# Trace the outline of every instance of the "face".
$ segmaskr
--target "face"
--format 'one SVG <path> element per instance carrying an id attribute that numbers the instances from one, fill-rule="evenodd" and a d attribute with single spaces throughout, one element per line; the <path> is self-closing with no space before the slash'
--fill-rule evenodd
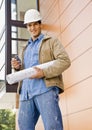
<path id="1" fill-rule="evenodd" d="M 27 26 L 27 28 L 30 34 L 32 39 L 34 40 L 40 35 L 41 31 L 41 24 L 38 22 L 31 22 L 33 23 L 28 23 Z"/>

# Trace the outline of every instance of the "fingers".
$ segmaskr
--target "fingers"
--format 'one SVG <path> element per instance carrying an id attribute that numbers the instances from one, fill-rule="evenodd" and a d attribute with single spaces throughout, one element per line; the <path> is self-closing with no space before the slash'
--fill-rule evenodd
<path id="1" fill-rule="evenodd" d="M 32 77 L 31 75 L 31 79 L 36 78 L 43 78 L 44 76 L 43 70 L 37 67 L 34 67 L 35 71 L 36 69 L 36 75 L 35 73 Z"/>
<path id="2" fill-rule="evenodd" d="M 34 67 L 35 70 L 39 72 L 40 70 L 41 72 L 41 69 L 37 67 Z"/>
<path id="3" fill-rule="evenodd" d="M 14 58 L 12 58 L 11 63 L 12 67 L 16 69 L 19 69 L 21 64 L 21 63 Z"/>

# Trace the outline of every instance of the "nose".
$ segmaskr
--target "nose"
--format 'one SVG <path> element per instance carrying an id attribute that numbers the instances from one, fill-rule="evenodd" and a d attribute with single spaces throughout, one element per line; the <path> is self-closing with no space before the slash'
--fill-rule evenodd
<path id="1" fill-rule="evenodd" d="M 32 31 L 35 27 L 33 24 L 31 27 Z"/>

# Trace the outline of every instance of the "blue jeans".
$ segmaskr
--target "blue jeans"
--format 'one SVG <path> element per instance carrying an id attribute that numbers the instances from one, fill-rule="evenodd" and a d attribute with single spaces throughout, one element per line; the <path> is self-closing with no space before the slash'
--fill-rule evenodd
<path id="1" fill-rule="evenodd" d="M 35 126 L 37 122 L 40 115 L 41 115 L 45 130 L 63 130 L 62 116 L 60 110 L 59 106 L 58 105 L 58 95 L 52 88 L 51 90 L 47 92 L 40 95 L 36 96 L 33 98 L 29 100 L 25 101 L 21 101 L 20 104 L 18 120 L 18 122 L 20 130 L 35 130 Z"/>

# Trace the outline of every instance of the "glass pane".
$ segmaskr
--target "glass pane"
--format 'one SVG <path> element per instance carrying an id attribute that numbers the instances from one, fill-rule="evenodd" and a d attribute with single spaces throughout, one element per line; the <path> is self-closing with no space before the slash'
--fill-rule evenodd
<path id="1" fill-rule="evenodd" d="M 12 40 L 12 55 L 17 54 L 18 54 L 21 59 L 21 57 L 23 48 L 24 48 L 27 43 L 27 41 L 20 41 Z"/>
<path id="2" fill-rule="evenodd" d="M 11 17 L 12 15 L 11 19 L 14 20 L 18 20 L 23 21 L 25 11 L 32 8 L 37 8 L 37 7 L 36 3 L 37 5 L 36 0 L 11 0 L 11 9 L 12 7 L 11 12 L 12 13 Z"/>
<path id="3" fill-rule="evenodd" d="M 0 2 L 0 62 L 1 60 L 0 65 L 0 84 L 2 80 L 2 83 L 5 79 L 5 0 L 1 1 Z M 1 83 L 0 85 L 2 86 Z"/>
<path id="4" fill-rule="evenodd" d="M 5 63 L 4 65 L 0 71 L 0 82 L 1 80 L 4 81 L 5 79 Z"/>
<path id="5" fill-rule="evenodd" d="M 5 30 L 3 30 L 4 32 L 2 32 L 2 35 L 0 39 L 0 51 L 3 46 L 3 44 L 5 44 Z"/>
<path id="6" fill-rule="evenodd" d="M 16 27 L 12 26 L 12 38 L 27 39 L 29 39 L 30 36 L 26 28 Z"/>
<path id="7" fill-rule="evenodd" d="M 5 64 L 5 43 L 0 54 L 0 62 L 1 60 L 0 64 L 0 68 L 2 68 L 3 64 Z"/>
<path id="8" fill-rule="evenodd" d="M 17 8 L 16 4 L 16 0 L 11 0 L 11 18 L 12 20 L 16 20 L 17 16 L 17 11 L 16 6 Z"/>
<path id="9" fill-rule="evenodd" d="M 0 10 L 0 35 L 1 33 L 1 32 L 5 25 L 5 0 L 4 0 L 1 5 Z M 0 1 L 0 3 L 1 3 L 1 2 Z"/>
<path id="10" fill-rule="evenodd" d="M 5 45 L 4 45 L 2 50 L 0 54 L 0 60 L 3 62 L 0 62 L 0 80 L 5 80 Z"/>

